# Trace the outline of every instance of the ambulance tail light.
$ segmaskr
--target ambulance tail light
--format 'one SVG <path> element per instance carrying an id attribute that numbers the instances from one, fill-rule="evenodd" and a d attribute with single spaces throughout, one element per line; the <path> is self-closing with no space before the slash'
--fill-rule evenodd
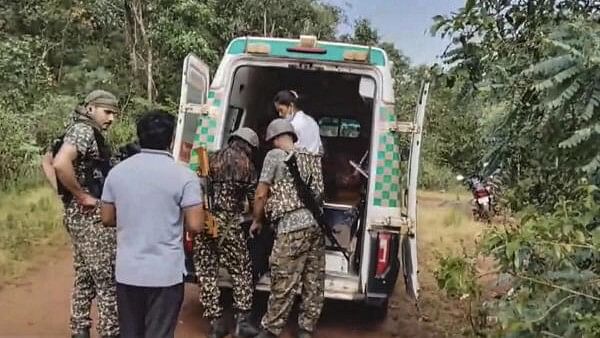
<path id="1" fill-rule="evenodd" d="M 286 49 L 289 52 L 302 53 L 315 54 L 326 54 L 327 50 L 323 48 L 300 47 L 299 47 L 291 47 Z"/>
<path id="2" fill-rule="evenodd" d="M 377 261 L 375 274 L 375 278 L 384 278 L 386 273 L 390 270 L 390 253 L 391 239 L 392 235 L 389 233 L 380 232 L 378 236 Z"/>

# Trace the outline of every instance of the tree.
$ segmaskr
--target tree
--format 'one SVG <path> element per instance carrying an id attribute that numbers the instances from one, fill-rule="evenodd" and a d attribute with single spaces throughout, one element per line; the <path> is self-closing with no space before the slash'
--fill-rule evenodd
<path id="1" fill-rule="evenodd" d="M 5 157 L 0 163 L 1 181 L 11 181 L 20 176 L 19 172 L 30 168 L 34 160 L 30 155 L 46 147 L 51 138 L 57 135 L 73 104 L 80 101 L 85 94 L 95 88 L 107 89 L 117 94 L 122 100 L 124 111 L 120 123 L 111 129 L 111 137 L 116 143 L 130 140 L 133 136 L 132 124 L 139 111 L 154 106 L 161 106 L 175 112 L 179 95 L 182 63 L 187 53 L 194 52 L 214 69 L 232 37 L 247 35 L 262 35 L 282 37 L 297 37 L 301 34 L 314 34 L 323 39 L 333 39 L 342 13 L 340 9 L 314 0 L 221 0 L 129 0 L 125 1 L 109 0 L 21 0 L 6 0 L 0 7 L 0 73 L 3 79 L 0 97 L 0 124 L 2 149 L 17 149 L 23 142 L 25 151 L 2 152 Z M 34 120 L 47 121 L 42 126 Z"/>
<path id="2" fill-rule="evenodd" d="M 496 335 L 514 337 L 561 336 L 599 336 L 600 329 L 600 291 L 598 284 L 600 260 L 598 236 L 600 232 L 597 188 L 589 183 L 594 177 L 591 173 L 597 170 L 597 118 L 598 28 L 597 17 L 600 5 L 592 1 L 511 1 L 469 0 L 463 9 L 449 17 L 437 17 L 434 30 L 454 37 L 453 44 L 446 55 L 450 76 L 462 77 L 466 88 L 485 100 L 489 108 L 482 129 L 489 147 L 488 159 L 492 162 L 491 168 L 500 167 L 506 192 L 505 201 L 518 220 L 491 230 L 483 242 L 483 252 L 496 258 L 501 271 L 512 276 L 512 293 L 491 304 L 488 308 L 499 320 Z"/>

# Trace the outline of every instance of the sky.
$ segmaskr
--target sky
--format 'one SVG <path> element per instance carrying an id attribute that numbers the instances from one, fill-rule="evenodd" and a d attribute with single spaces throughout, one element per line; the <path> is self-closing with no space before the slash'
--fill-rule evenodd
<path id="1" fill-rule="evenodd" d="M 343 8 L 348 18 L 348 24 L 342 24 L 339 28 L 340 33 L 349 33 L 353 31 L 351 25 L 355 19 L 362 17 L 370 20 L 372 24 L 378 31 L 383 40 L 395 43 L 396 48 L 402 51 L 404 55 L 408 56 L 413 64 L 432 64 L 440 61 L 440 57 L 450 40 L 443 40 L 438 36 L 432 37 L 429 29 L 433 23 L 432 17 L 439 14 L 449 14 L 464 6 L 465 0 L 326 0 L 322 2 L 333 4 Z"/>

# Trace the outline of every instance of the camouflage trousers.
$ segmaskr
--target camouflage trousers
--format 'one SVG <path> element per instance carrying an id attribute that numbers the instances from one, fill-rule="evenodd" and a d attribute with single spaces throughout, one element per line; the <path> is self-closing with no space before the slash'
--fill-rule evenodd
<path id="1" fill-rule="evenodd" d="M 234 213 L 227 213 L 223 212 L 215 214 L 218 225 L 218 238 L 212 238 L 203 233 L 196 236 L 194 246 L 194 263 L 200 289 L 200 301 L 204 308 L 204 317 L 213 319 L 221 317 L 223 310 L 220 304 L 220 290 L 218 284 L 219 267 L 223 266 L 228 272 L 232 280 L 234 306 L 237 311 L 251 311 L 253 294 L 252 270 L 245 235 L 239 223 L 239 215 Z M 219 247 L 219 240 L 223 241 Z"/>
<path id="2" fill-rule="evenodd" d="M 277 235 L 271 256 L 271 279 L 270 294 L 267 311 L 262 320 L 263 328 L 278 336 L 284 328 L 291 310 L 294 304 L 296 294 L 300 294 L 301 300 L 298 321 L 299 328 L 313 332 L 320 316 L 324 300 L 325 258 L 325 246 L 323 232 L 317 227 L 304 229 Z"/>
<path id="3" fill-rule="evenodd" d="M 100 223 L 99 208 L 91 211 L 83 211 L 72 201 L 65 209 L 64 222 L 72 241 L 73 249 L 75 275 L 71 301 L 71 317 L 70 326 L 72 333 L 88 330 L 91 326 L 90 312 L 93 299 L 97 297 L 97 302 L 99 321 L 97 326 L 98 332 L 101 336 L 115 336 L 119 334 L 116 295 L 116 286 L 114 276 L 116 249 L 116 233 L 114 228 L 106 228 Z"/>

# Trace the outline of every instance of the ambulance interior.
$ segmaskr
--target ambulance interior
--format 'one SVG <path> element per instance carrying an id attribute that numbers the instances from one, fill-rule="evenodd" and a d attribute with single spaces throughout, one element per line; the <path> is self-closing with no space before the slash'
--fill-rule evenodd
<path id="1" fill-rule="evenodd" d="M 350 263 L 327 241 L 328 253 L 327 270 L 354 275 L 358 274 L 367 197 L 368 185 L 368 154 L 371 144 L 373 108 L 373 99 L 375 91 L 375 82 L 370 78 L 355 74 L 275 67 L 243 66 L 236 70 L 228 101 L 228 109 L 225 124 L 225 142 L 231 132 L 242 126 L 250 127 L 257 132 L 261 141 L 261 146 L 256 163 L 260 171 L 264 157 L 270 146 L 264 140 L 267 126 L 277 115 L 272 101 L 278 90 L 291 89 L 296 91 L 301 95 L 305 113 L 309 114 L 319 123 L 324 152 L 322 163 L 325 191 L 325 219 L 328 226 L 332 228 L 337 240 L 350 256 Z M 365 89 L 371 94 L 364 95 Z"/>

